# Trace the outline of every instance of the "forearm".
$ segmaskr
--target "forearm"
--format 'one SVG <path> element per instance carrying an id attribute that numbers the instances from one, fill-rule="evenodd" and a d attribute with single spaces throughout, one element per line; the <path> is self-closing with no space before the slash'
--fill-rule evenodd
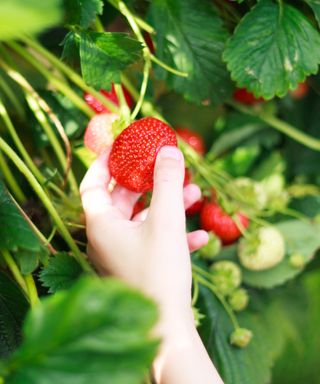
<path id="1" fill-rule="evenodd" d="M 192 315 L 188 315 L 178 319 L 171 319 L 171 322 L 164 322 L 160 325 L 159 330 L 163 338 L 162 346 L 154 365 L 154 373 L 157 384 L 199 384 L 224 384 L 211 361 L 194 325 Z"/>

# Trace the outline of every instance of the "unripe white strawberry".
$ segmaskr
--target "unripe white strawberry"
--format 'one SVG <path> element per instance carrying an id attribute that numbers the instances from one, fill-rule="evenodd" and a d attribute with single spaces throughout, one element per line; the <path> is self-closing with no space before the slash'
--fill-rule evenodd
<path id="1" fill-rule="evenodd" d="M 273 267 L 281 262 L 285 255 L 285 243 L 282 235 L 275 227 L 270 226 L 259 228 L 256 234 L 247 238 L 243 238 L 238 245 L 238 254 L 241 264 L 248 269 L 258 271 L 268 269 Z"/>

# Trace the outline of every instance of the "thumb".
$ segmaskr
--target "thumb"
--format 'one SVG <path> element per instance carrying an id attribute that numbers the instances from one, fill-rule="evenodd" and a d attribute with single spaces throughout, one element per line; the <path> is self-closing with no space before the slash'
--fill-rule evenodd
<path id="1" fill-rule="evenodd" d="M 183 225 L 183 229 L 184 231 L 185 216 L 183 198 L 183 185 L 185 169 L 183 155 L 179 149 L 173 146 L 165 146 L 160 149 L 157 157 L 154 172 L 154 185 L 152 198 L 149 212 L 148 219 L 154 221 L 161 226 L 163 225 L 173 227 L 171 226 Z"/>

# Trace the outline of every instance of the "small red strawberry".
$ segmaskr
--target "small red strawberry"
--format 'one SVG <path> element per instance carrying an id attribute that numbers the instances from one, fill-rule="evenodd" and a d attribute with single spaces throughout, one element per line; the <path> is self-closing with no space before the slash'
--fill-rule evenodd
<path id="1" fill-rule="evenodd" d="M 144 192 L 152 190 L 153 186 L 153 172 L 157 154 L 161 147 L 166 146 L 177 146 L 177 141 L 175 133 L 170 127 L 158 119 L 150 117 L 147 117 L 136 121 L 128 127 L 118 136 L 114 142 L 109 159 L 109 166 L 111 174 L 119 184 L 134 192 Z"/>
<path id="2" fill-rule="evenodd" d="M 234 100 L 235 100 L 240 103 L 248 105 L 254 105 L 262 102 L 265 100 L 262 98 L 257 98 L 251 93 L 244 88 L 239 88 L 234 91 L 233 96 Z"/>
<path id="3" fill-rule="evenodd" d="M 210 202 L 206 202 L 203 207 L 200 214 L 200 220 L 202 228 L 208 231 L 211 231 L 217 235 L 221 240 L 224 245 L 231 244 L 237 240 L 241 236 L 241 232 L 236 224 L 231 217 L 225 212 L 222 209 L 218 204 Z M 243 228 L 247 228 L 249 224 L 249 219 L 243 214 L 237 212 L 237 216 L 243 227 Z"/>
<path id="4" fill-rule="evenodd" d="M 94 110 L 97 114 L 104 113 L 111 113 L 111 111 L 106 107 L 98 100 L 88 93 L 84 93 L 84 98 L 89 107 Z M 112 86 L 110 91 L 103 90 L 100 90 L 100 93 L 105 96 L 108 100 L 112 102 L 117 106 L 120 104 L 115 90 L 114 84 L 112 82 Z M 124 95 L 125 98 L 129 108 L 131 108 L 133 104 L 132 98 L 131 97 L 127 89 L 123 86 L 122 87 Z"/>
<path id="5" fill-rule="evenodd" d="M 194 215 L 200 212 L 202 207 L 204 203 L 203 199 L 201 197 L 201 199 L 197 201 L 191 206 L 186 210 L 186 214 L 189 216 Z"/>
<path id="6" fill-rule="evenodd" d="M 297 88 L 291 91 L 290 92 L 291 97 L 296 100 L 299 100 L 305 97 L 307 94 L 309 90 L 309 86 L 306 81 L 302 83 L 298 84 Z"/>
<path id="7" fill-rule="evenodd" d="M 91 119 L 86 129 L 84 136 L 84 145 L 89 149 L 99 155 L 108 147 L 113 143 L 112 125 L 114 121 L 120 117 L 116 114 L 104 113 L 95 116 Z"/>
<path id="8" fill-rule="evenodd" d="M 181 138 L 181 139 L 187 143 L 197 152 L 201 155 L 204 155 L 205 151 L 205 145 L 202 137 L 197 133 L 187 128 L 183 128 L 179 127 L 175 129 L 177 130 L 176 131 Z"/>

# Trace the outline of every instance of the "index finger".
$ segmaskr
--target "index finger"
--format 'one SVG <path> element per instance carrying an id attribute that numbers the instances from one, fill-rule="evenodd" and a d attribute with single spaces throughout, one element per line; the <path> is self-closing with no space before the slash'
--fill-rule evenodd
<path id="1" fill-rule="evenodd" d="M 110 152 L 110 149 L 109 149 L 101 155 L 90 167 L 87 172 L 80 186 L 80 193 L 85 214 L 91 216 L 103 213 L 104 215 L 108 211 L 114 212 L 115 209 L 112 205 L 112 201 L 110 193 L 108 191 L 108 187 L 110 180 L 110 175 L 108 165 L 108 160 Z"/>

